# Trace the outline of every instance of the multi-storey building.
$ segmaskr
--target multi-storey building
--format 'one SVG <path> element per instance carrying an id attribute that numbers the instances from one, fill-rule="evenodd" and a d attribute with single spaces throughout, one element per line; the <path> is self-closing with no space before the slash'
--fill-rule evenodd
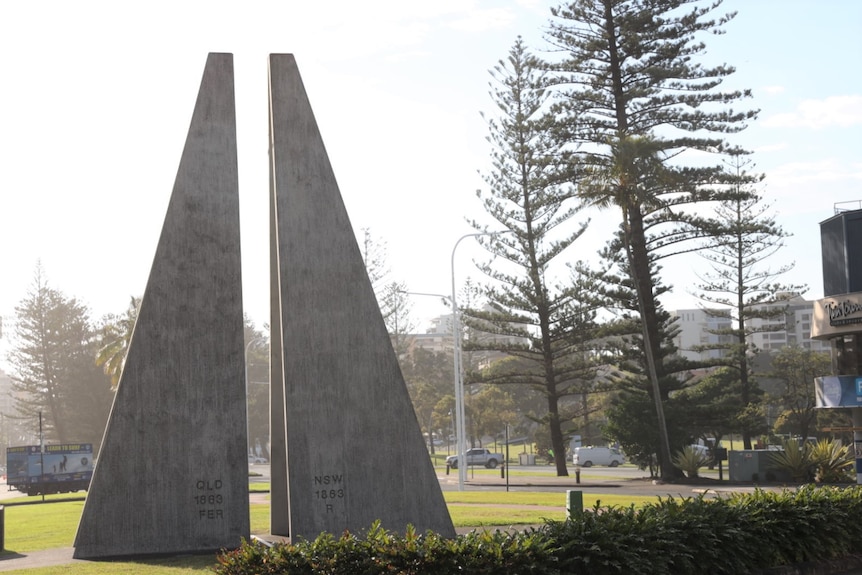
<path id="1" fill-rule="evenodd" d="M 752 327 L 767 330 L 754 335 L 753 343 L 761 349 L 768 350 L 775 350 L 785 346 L 798 346 L 813 351 L 830 352 L 829 342 L 811 339 L 811 330 L 814 302 L 796 295 L 782 304 L 775 304 L 769 307 L 788 307 L 785 316 L 768 320 L 752 319 Z"/>
<path id="2" fill-rule="evenodd" d="M 408 334 L 404 336 L 407 344 L 407 353 L 412 353 L 413 350 L 420 349 L 424 349 L 436 353 L 448 352 L 451 353 L 453 347 L 452 332 L 452 315 L 447 315 L 431 319 L 431 324 L 425 333 Z"/>
<path id="3" fill-rule="evenodd" d="M 12 386 L 12 378 L 1 369 L 0 370 L 0 414 L 5 417 L 15 414 Z"/>
<path id="4" fill-rule="evenodd" d="M 690 360 L 695 361 L 719 358 L 726 354 L 722 350 L 718 349 L 703 350 L 701 346 L 714 346 L 730 343 L 732 339 L 727 335 L 717 335 L 715 331 L 731 329 L 731 321 L 729 317 L 717 310 L 698 309 L 679 310 L 671 313 L 677 318 L 677 326 L 680 330 L 675 339 L 675 343 L 678 349 L 678 353 Z"/>
<path id="5" fill-rule="evenodd" d="M 811 328 L 814 302 L 795 295 L 780 303 L 768 304 L 761 307 L 786 309 L 784 315 L 768 319 L 752 318 L 747 325 L 755 332 L 751 334 L 749 341 L 763 351 L 774 351 L 786 346 L 797 346 L 815 351 L 830 352 L 830 347 L 827 342 L 811 339 Z M 707 310 L 701 308 L 680 310 L 671 313 L 677 317 L 677 325 L 680 331 L 675 340 L 680 354 L 691 360 L 706 360 L 721 357 L 728 352 L 724 350 L 701 350 L 698 346 L 713 346 L 719 344 L 730 344 L 733 340 L 732 336 L 726 334 L 716 335 L 716 331 L 732 329 L 734 325 L 726 310 Z"/>
<path id="6" fill-rule="evenodd" d="M 406 353 L 410 354 L 417 349 L 424 349 L 436 353 L 452 353 L 453 346 L 452 331 L 452 315 L 445 315 L 430 319 L 431 324 L 425 333 L 409 334 L 402 336 L 405 343 Z M 477 367 L 486 367 L 495 360 L 506 357 L 505 353 L 489 351 L 469 352 L 469 360 Z M 472 334 L 480 341 L 491 341 L 518 344 L 528 344 L 526 338 L 496 335 L 476 330 Z"/>
<path id="7" fill-rule="evenodd" d="M 0 368 L 0 442 L 3 446 L 16 445 L 37 440 L 31 433 L 24 431 L 24 427 L 23 423 L 17 416 L 17 410 L 15 404 L 15 397 L 12 385 L 12 378 Z M 3 460 L 3 456 L 0 454 L 0 464 Z"/>

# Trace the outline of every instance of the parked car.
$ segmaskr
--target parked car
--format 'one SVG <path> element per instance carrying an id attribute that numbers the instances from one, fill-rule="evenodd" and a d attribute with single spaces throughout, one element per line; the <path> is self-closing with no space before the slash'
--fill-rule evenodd
<path id="1" fill-rule="evenodd" d="M 504 457 L 502 453 L 496 453 L 484 448 L 473 448 L 465 451 L 465 457 L 467 466 L 473 466 L 480 465 L 492 469 L 496 468 L 498 464 L 504 461 Z M 458 455 L 453 455 L 446 458 L 446 464 L 454 469 L 458 469 Z"/>
<path id="2" fill-rule="evenodd" d="M 268 461 L 264 458 L 256 456 L 250 455 L 248 457 L 248 463 L 251 464 L 268 464 Z"/>
<path id="3" fill-rule="evenodd" d="M 578 447 L 574 449 L 573 460 L 574 465 L 582 467 L 590 467 L 594 465 L 599 465 L 616 467 L 626 462 L 622 453 L 617 448 L 603 447 L 590 447 Z"/>

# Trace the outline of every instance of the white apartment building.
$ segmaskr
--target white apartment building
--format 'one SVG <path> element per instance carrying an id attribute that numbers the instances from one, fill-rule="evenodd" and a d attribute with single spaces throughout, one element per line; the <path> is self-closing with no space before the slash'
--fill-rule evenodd
<path id="1" fill-rule="evenodd" d="M 694 361 L 718 358 L 725 354 L 720 350 L 699 351 L 697 346 L 712 346 L 731 342 L 730 336 L 724 335 L 717 335 L 711 331 L 730 329 L 732 320 L 727 316 L 722 316 L 715 310 L 712 314 L 703 309 L 697 308 L 676 311 L 670 313 L 677 318 L 676 326 L 680 331 L 674 340 L 679 354 L 690 360 Z"/>
<path id="2" fill-rule="evenodd" d="M 750 320 L 750 327 L 759 331 L 751 335 L 750 341 L 761 350 L 767 351 L 795 345 L 816 351 L 830 352 L 829 342 L 811 339 L 811 327 L 814 302 L 795 295 L 785 302 L 764 306 L 772 308 L 787 308 L 785 315 L 767 320 L 756 318 Z M 674 340 L 681 355 L 691 360 L 703 360 L 721 357 L 722 350 L 697 351 L 697 346 L 732 342 L 731 335 L 716 335 L 710 330 L 732 329 L 731 320 L 726 312 L 716 311 L 712 314 L 707 310 L 699 308 L 671 312 L 677 319 L 677 327 L 681 330 Z M 761 328 L 768 328 L 760 333 Z"/>

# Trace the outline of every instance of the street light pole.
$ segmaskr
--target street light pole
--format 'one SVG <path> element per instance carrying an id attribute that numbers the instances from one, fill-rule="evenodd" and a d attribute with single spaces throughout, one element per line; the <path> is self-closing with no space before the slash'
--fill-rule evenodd
<path id="1" fill-rule="evenodd" d="M 458 491 L 463 491 L 466 478 L 466 460 L 464 451 L 465 443 L 465 419 L 464 392 L 462 374 L 461 349 L 461 338 L 456 295 L 455 266 L 455 254 L 458 246 L 465 238 L 484 236 L 493 236 L 509 232 L 512 230 L 506 230 L 495 232 L 480 232 L 463 235 L 454 244 L 451 255 L 451 284 L 452 294 L 451 299 L 453 315 L 452 319 L 454 379 L 456 417 L 456 434 L 458 462 Z"/>

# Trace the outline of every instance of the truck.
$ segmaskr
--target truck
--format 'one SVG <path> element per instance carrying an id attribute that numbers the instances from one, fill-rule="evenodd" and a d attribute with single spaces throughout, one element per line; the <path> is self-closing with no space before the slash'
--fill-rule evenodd
<path id="1" fill-rule="evenodd" d="M 91 443 L 69 443 L 65 444 L 15 446 L 6 448 L 7 474 L 7 486 L 30 495 L 74 492 L 88 489 L 93 473 L 93 448 Z"/>
<path id="2" fill-rule="evenodd" d="M 480 465 L 490 469 L 496 468 L 498 464 L 504 461 L 504 457 L 502 453 L 496 453 L 484 448 L 471 448 L 465 452 L 466 465 L 471 466 Z M 446 462 L 447 466 L 457 470 L 458 466 L 458 455 L 447 457 Z"/>

